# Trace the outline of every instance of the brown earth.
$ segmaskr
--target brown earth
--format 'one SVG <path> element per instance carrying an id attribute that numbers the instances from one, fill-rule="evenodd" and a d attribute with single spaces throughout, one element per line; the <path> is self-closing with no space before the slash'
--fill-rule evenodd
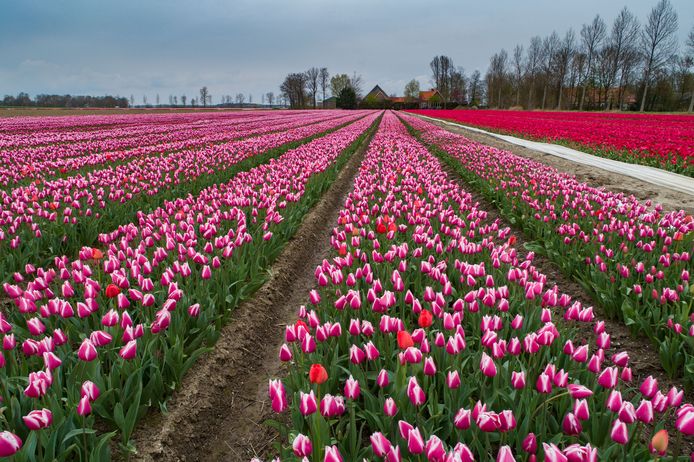
<path id="1" fill-rule="evenodd" d="M 675 210 L 682 209 L 690 214 L 694 214 L 694 197 L 685 193 L 660 187 L 631 177 L 576 163 L 569 160 L 512 144 L 489 135 L 482 134 L 429 119 L 423 119 L 451 132 L 460 134 L 473 141 L 497 148 L 506 150 L 523 157 L 530 158 L 551 166 L 560 171 L 572 173 L 580 181 L 595 187 L 601 187 L 607 190 L 619 193 L 632 194 L 641 201 L 649 199 L 662 204 L 666 210 Z"/>
<path id="2" fill-rule="evenodd" d="M 295 321 L 297 308 L 308 301 L 308 292 L 314 285 L 314 270 L 330 252 L 330 235 L 344 201 L 352 186 L 370 139 L 366 139 L 341 170 L 335 181 L 312 210 L 305 217 L 299 229 L 270 269 L 270 278 L 255 294 L 236 309 L 230 322 L 222 331 L 213 351 L 199 360 L 187 374 L 178 390 L 167 405 L 168 413 L 153 412 L 143 420 L 135 433 L 134 440 L 139 454 L 133 460 L 177 462 L 200 461 L 247 461 L 268 452 L 279 435 L 262 422 L 277 416 L 271 410 L 267 394 L 268 379 L 283 375 L 283 363 L 279 362 L 278 353 L 283 340 L 284 326 Z"/>

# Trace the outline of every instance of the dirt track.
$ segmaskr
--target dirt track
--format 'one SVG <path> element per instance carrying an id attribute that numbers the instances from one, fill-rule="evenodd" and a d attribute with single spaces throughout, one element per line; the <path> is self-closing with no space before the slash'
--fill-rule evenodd
<path id="1" fill-rule="evenodd" d="M 602 187 L 610 191 L 632 194 L 640 200 L 652 199 L 655 203 L 662 203 L 666 210 L 683 209 L 690 214 L 694 214 L 694 196 L 664 188 L 660 188 L 652 184 L 627 176 L 580 164 L 548 154 L 536 151 L 509 143 L 489 135 L 478 133 L 441 122 L 437 122 L 430 119 L 423 119 L 449 131 L 463 135 L 471 140 L 511 152 L 520 156 L 533 159 L 556 168 L 561 171 L 574 174 L 578 180 L 595 187 Z"/>
<path id="2" fill-rule="evenodd" d="M 330 188 L 305 217 L 298 231 L 272 266 L 269 279 L 252 297 L 237 308 L 230 323 L 223 329 L 213 352 L 201 358 L 188 373 L 180 387 L 168 404 L 168 412 L 165 416 L 155 411 L 146 417 L 135 433 L 135 441 L 139 454 L 133 460 L 152 461 L 247 461 L 272 447 L 278 436 L 262 422 L 277 415 L 271 412 L 267 395 L 267 380 L 282 375 L 283 364 L 278 360 L 278 352 L 283 339 L 283 325 L 295 321 L 297 308 L 308 300 L 308 292 L 314 285 L 313 271 L 330 252 L 330 234 L 346 197 L 352 186 L 370 139 L 366 139 L 345 165 Z"/>

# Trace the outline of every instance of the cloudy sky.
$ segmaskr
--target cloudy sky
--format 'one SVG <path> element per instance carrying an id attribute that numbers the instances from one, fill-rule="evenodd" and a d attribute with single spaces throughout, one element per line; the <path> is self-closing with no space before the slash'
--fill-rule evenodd
<path id="1" fill-rule="evenodd" d="M 510 51 L 516 43 L 527 43 L 532 35 L 545 35 L 556 29 L 562 35 L 570 26 L 578 30 L 598 12 L 609 24 L 627 0 L 495 0 L 479 1 L 457 0 L 123 0 L 0 0 L 0 95 L 25 91 L 30 94 L 49 93 L 134 95 L 139 104 L 145 94 L 152 103 L 157 93 L 165 103 L 169 94 L 194 96 L 202 85 L 207 85 L 216 104 L 221 94 L 251 93 L 256 103 L 267 90 L 277 92 L 284 75 L 313 66 L 326 66 L 332 74 L 358 72 L 363 76 L 366 90 L 378 82 L 387 92 L 401 94 L 407 80 L 418 77 L 423 87 L 430 85 L 428 62 L 435 54 L 446 54 L 469 73 L 475 69 L 485 72 L 490 55 L 503 47 Z M 679 15 L 681 43 L 694 24 L 694 0 L 671 0 Z M 643 21 L 656 0 L 628 0 L 629 8 Z"/>

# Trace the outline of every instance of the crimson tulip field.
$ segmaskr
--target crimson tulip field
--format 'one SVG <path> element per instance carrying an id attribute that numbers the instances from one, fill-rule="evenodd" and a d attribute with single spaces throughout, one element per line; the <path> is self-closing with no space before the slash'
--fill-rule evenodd
<path id="1" fill-rule="evenodd" d="M 234 369 L 234 381 L 255 383 L 243 374 L 268 351 L 278 364 L 262 363 L 261 386 L 245 389 L 245 397 L 230 393 L 212 376 L 197 382 L 219 397 L 196 438 L 239 431 L 267 441 L 243 453 L 247 460 L 327 462 L 358 461 L 503 462 L 694 461 L 694 328 L 692 270 L 694 219 L 687 213 L 579 182 L 572 174 L 504 150 L 480 144 L 407 113 L 387 111 L 287 111 L 273 110 L 0 119 L 0 333 L 0 459 L 21 462 L 147 460 L 139 435 L 157 414 L 184 443 L 186 454 L 164 444 L 157 460 L 213 460 L 167 417 L 170 404 L 193 416 L 206 404 L 176 399 L 213 352 L 236 348 L 224 331 L 234 324 L 245 305 L 250 325 L 274 333 L 249 350 L 233 351 L 222 366 Z M 584 143 L 630 161 L 652 163 L 687 173 L 692 167 L 691 127 L 676 120 L 615 117 L 608 131 L 591 130 L 592 141 L 574 136 L 603 116 L 570 115 L 580 122 L 552 135 L 535 131 L 526 135 Z M 301 303 L 280 307 L 284 317 L 272 318 L 252 304 L 301 230 L 306 230 L 315 249 L 307 274 L 285 275 L 295 281 L 307 280 L 309 289 L 301 288 Z M 333 231 L 312 233 L 310 218 L 342 184 L 345 192 L 328 215 L 317 217 Z M 653 352 L 652 373 L 642 374 L 629 344 Z M 505 113 L 496 129 L 518 132 L 523 113 Z M 261 402 L 262 422 L 237 418 L 254 402 Z M 632 333 L 626 348 L 615 340 L 611 325 Z M 437 111 L 436 117 L 489 114 L 485 111 Z M 565 122 L 553 115 L 538 125 L 550 130 Z M 561 285 L 568 280 L 580 282 L 581 297 Z M 667 124 L 672 131 L 668 144 L 656 142 Z M 548 274 L 538 259 L 551 261 L 558 274 Z M 626 127 L 634 133 L 630 139 L 613 135 Z M 230 444 L 229 460 L 244 460 Z M 240 326 L 231 337 L 252 335 Z M 267 303 L 283 305 L 282 296 Z"/>
<path id="2" fill-rule="evenodd" d="M 463 124 L 506 134 L 555 143 L 559 143 L 600 156 L 631 163 L 653 166 L 694 177 L 694 118 L 690 115 L 604 113 L 586 112 L 516 111 L 486 110 L 414 110 L 413 113 L 449 120 Z"/>

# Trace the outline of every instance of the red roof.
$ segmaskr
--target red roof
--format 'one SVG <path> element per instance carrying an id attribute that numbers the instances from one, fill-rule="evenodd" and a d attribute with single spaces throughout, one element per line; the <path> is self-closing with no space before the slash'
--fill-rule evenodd
<path id="1" fill-rule="evenodd" d="M 420 91 L 419 94 L 419 99 L 423 101 L 427 101 L 432 98 L 435 94 L 439 94 L 437 90 L 431 90 L 427 91 Z"/>

